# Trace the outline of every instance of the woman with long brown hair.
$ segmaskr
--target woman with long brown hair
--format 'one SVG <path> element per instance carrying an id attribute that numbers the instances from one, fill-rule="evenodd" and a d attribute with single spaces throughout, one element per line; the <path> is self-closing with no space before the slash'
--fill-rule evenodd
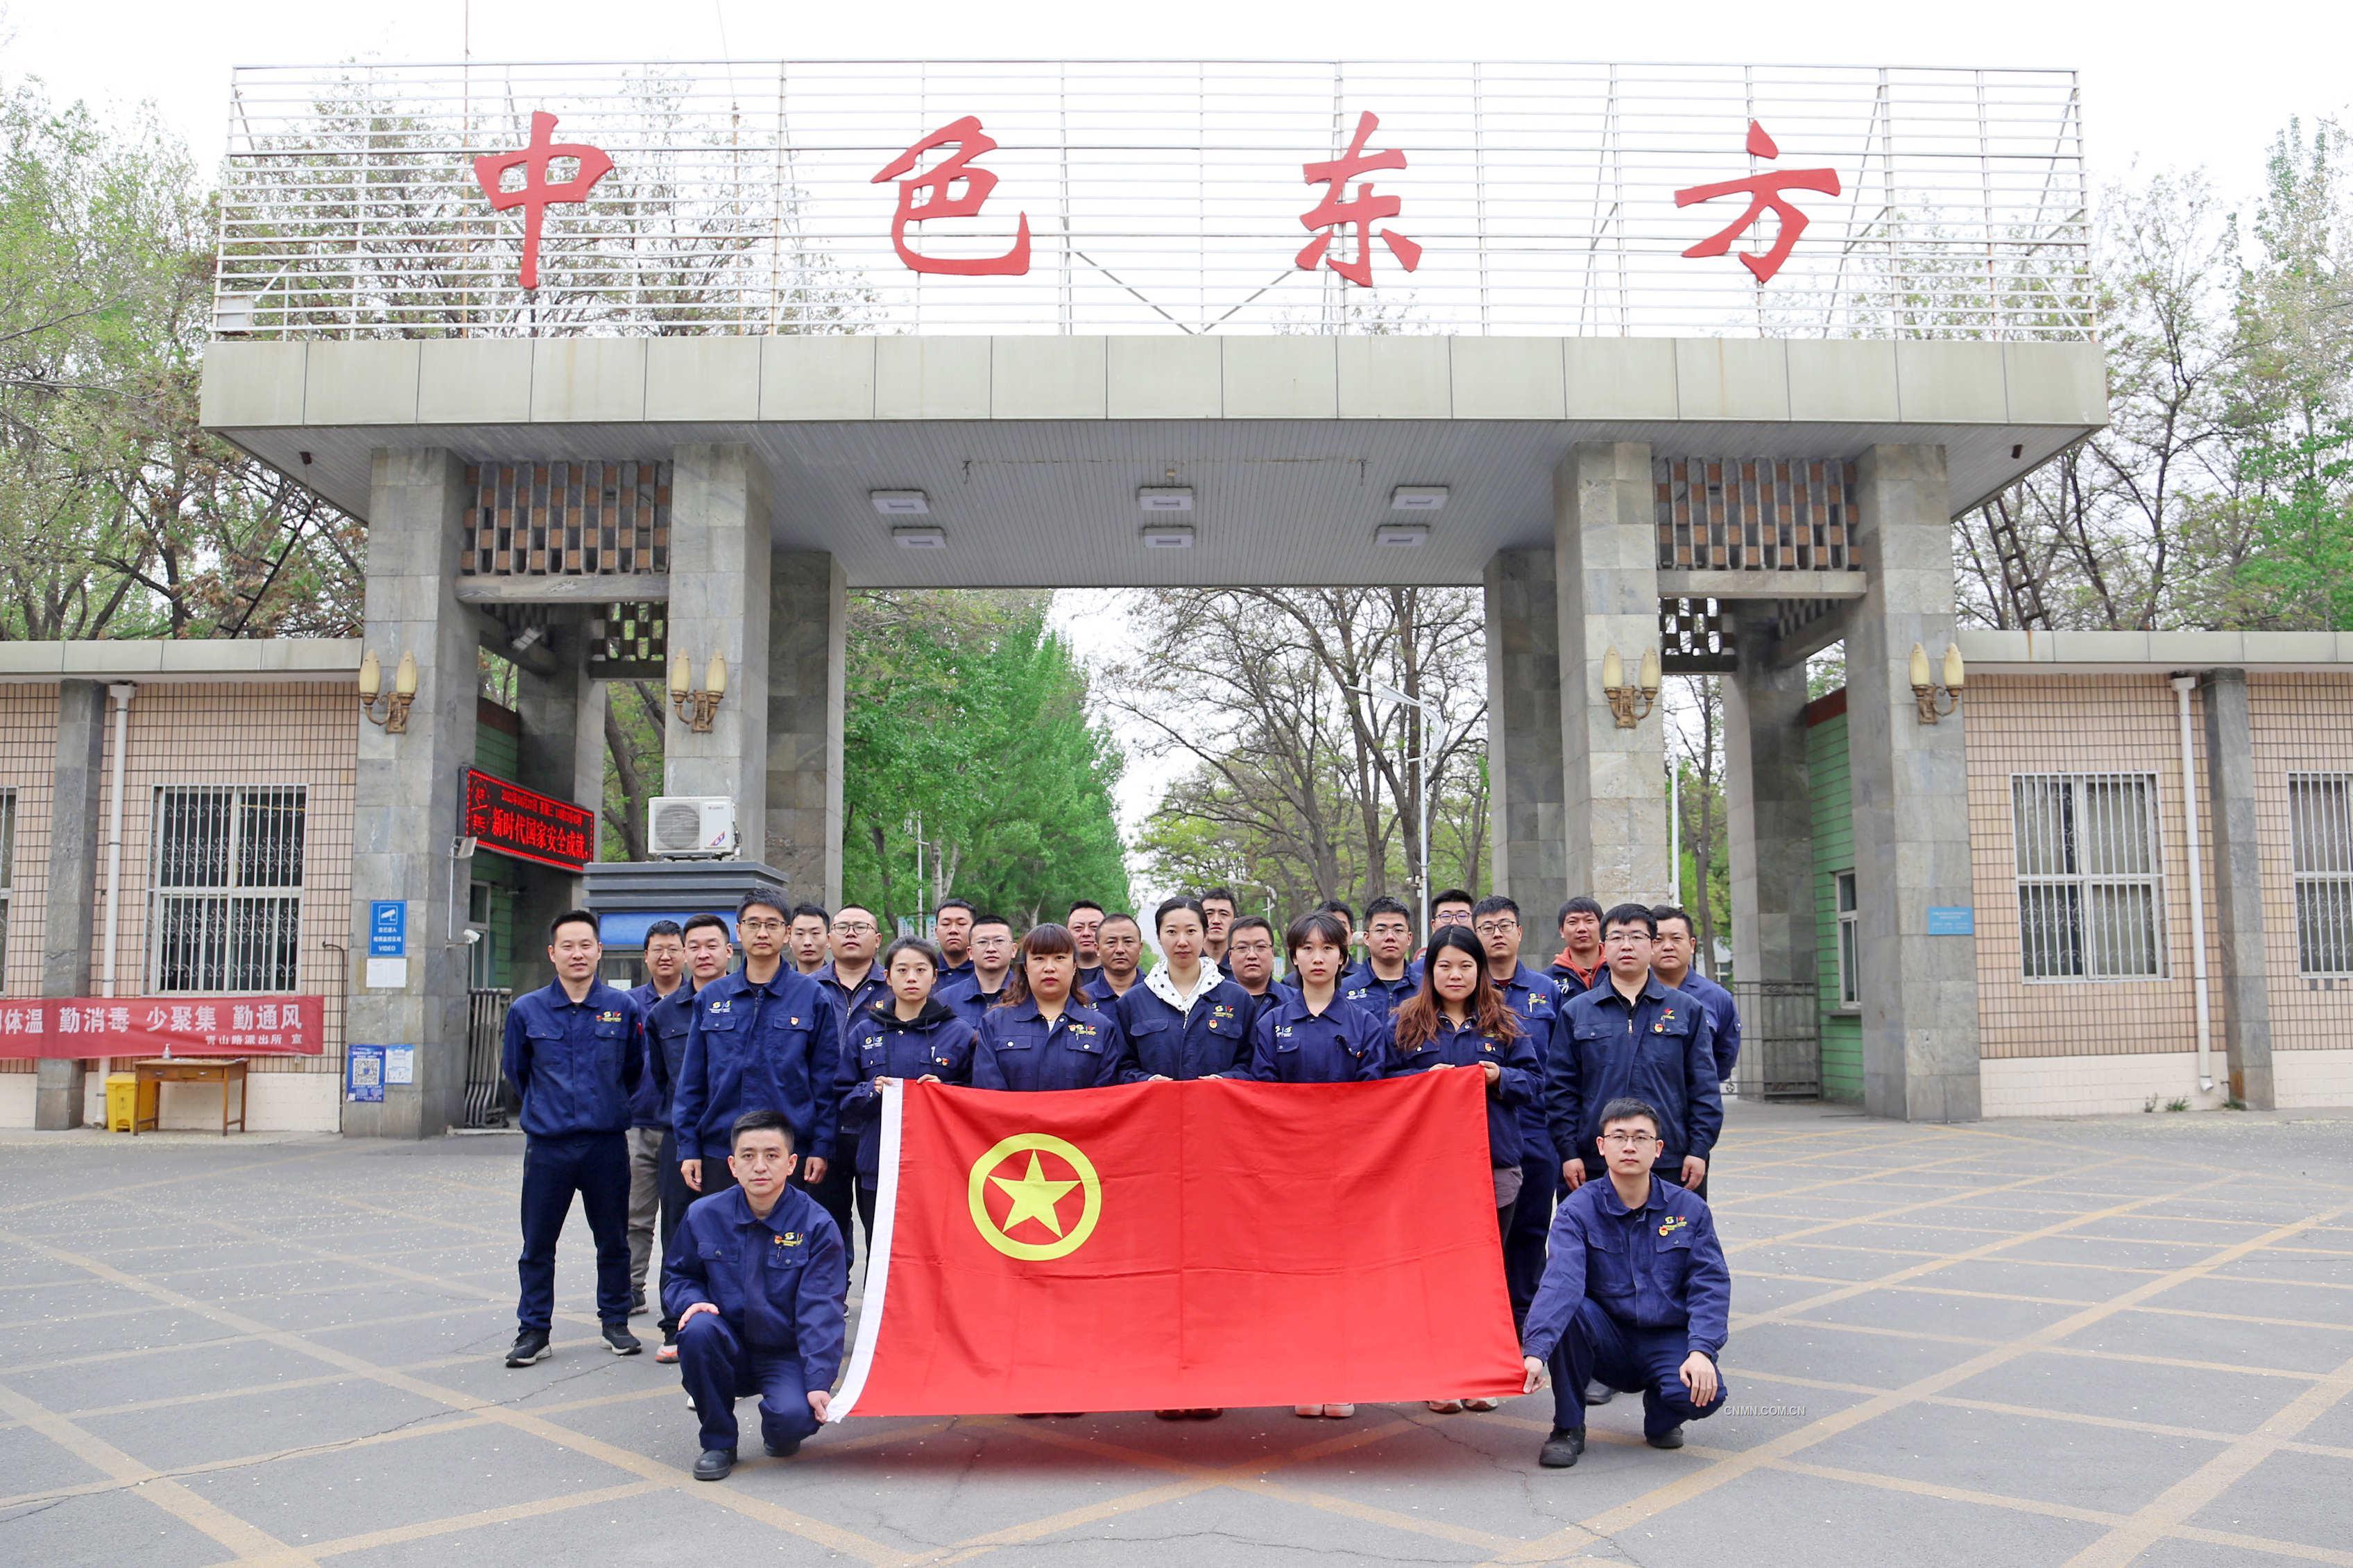
<path id="1" fill-rule="evenodd" d="M 1116 1083 L 1128 1052 L 1124 1037 L 1113 1017 L 1089 1005 L 1087 993 L 1077 982 L 1077 947 L 1071 933 L 1062 925 L 1048 923 L 1032 928 L 1021 940 L 998 1001 L 981 1016 L 969 1080 L 975 1088 L 1032 1091 L 1102 1087 Z"/>
<path id="2" fill-rule="evenodd" d="M 1421 989 L 1400 1005 L 1393 1021 L 1394 1038 L 1387 1077 L 1398 1077 L 1444 1068 L 1471 1068 L 1485 1077 L 1489 1145 L 1499 1237 L 1508 1232 L 1522 1178 L 1522 1147 L 1517 1110 L 1541 1093 L 1542 1068 L 1534 1044 L 1491 979 L 1484 947 L 1472 930 L 1459 925 L 1436 930 L 1423 959 Z M 1428 1408 L 1440 1413 L 1497 1408 L 1495 1400 L 1429 1400 Z"/>

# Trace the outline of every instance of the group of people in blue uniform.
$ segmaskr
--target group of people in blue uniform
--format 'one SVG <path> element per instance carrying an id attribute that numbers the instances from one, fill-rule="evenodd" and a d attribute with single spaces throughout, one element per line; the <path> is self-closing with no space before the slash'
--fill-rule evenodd
<path id="1" fill-rule="evenodd" d="M 659 1239 L 660 1361 L 676 1362 L 702 1424 L 697 1479 L 722 1479 L 737 1461 L 736 1399 L 756 1393 L 766 1451 L 787 1456 L 821 1423 L 840 1363 L 856 1229 L 874 1226 L 883 1086 L 910 1079 L 1026 1093 L 1222 1077 L 1289 1083 L 1365 1081 L 1449 1068 L 1483 1075 L 1495 1216 L 1531 1393 L 1551 1381 L 1555 1417 L 1538 1460 L 1561 1468 L 1583 1452 L 1586 1406 L 1639 1391 L 1651 1444 L 1679 1447 L 1683 1424 L 1720 1408 L 1729 1279 L 1704 1193 L 1739 1035 L 1732 996 L 1692 969 L 1693 921 L 1683 910 L 1573 899 L 1558 911 L 1563 950 L 1546 973 L 1522 962 L 1522 913 L 1509 897 L 1440 893 L 1419 952 L 1410 911 L 1395 899 L 1374 899 L 1363 924 L 1337 900 L 1293 921 L 1280 936 L 1287 969 L 1274 974 L 1275 928 L 1215 889 L 1165 900 L 1151 914 L 1162 962 L 1145 973 L 1141 923 L 1087 900 L 1026 931 L 956 899 L 935 911 L 935 937 L 881 942 L 877 917 L 856 905 L 830 912 L 754 889 L 728 921 L 712 912 L 648 931 L 648 983 L 626 993 L 601 982 L 597 916 L 568 910 L 550 925 L 554 984 L 515 999 L 506 1021 L 504 1070 L 521 1098 L 525 1141 L 518 1333 L 506 1363 L 525 1367 L 551 1354 L 554 1243 L 577 1193 L 597 1247 L 597 1317 L 614 1354 L 643 1352 L 628 1319 L 649 1310 L 645 1280 Z M 1494 1400 L 1440 1398 L 1433 1412 L 1494 1409 Z M 1296 1405 L 1300 1416 L 1347 1417 L 1353 1405 Z M 1196 1408 L 1158 1412 L 1166 1419 L 1215 1417 Z"/>

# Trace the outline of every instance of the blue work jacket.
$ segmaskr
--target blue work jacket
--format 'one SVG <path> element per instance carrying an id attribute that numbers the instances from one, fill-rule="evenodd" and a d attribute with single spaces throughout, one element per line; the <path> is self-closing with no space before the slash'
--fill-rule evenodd
<path id="1" fill-rule="evenodd" d="M 1016 1006 L 989 1007 L 979 1024 L 973 1058 L 971 1082 L 975 1088 L 1029 1091 L 1039 1091 L 1103 1087 L 1118 1082 L 1128 1055 L 1123 1030 L 1110 1014 L 1071 1005 L 1050 1026 L 1033 999 Z"/>
<path id="2" fill-rule="evenodd" d="M 635 1128 L 660 1128 L 668 1125 L 667 1105 L 663 1103 L 663 1091 L 651 1070 L 642 1073 L 632 1097 L 630 1127 Z M 651 1022 L 657 1007 L 664 999 L 649 982 L 629 989 L 626 994 L 638 1006 L 645 1026 L 649 1069 L 652 1067 L 651 1058 L 655 1048 Z M 670 994 L 691 994 L 691 981 L 682 977 L 680 984 Z"/>
<path id="3" fill-rule="evenodd" d="M 869 1006 L 852 1020 L 844 1046 L 839 1071 L 840 1128 L 837 1142 L 855 1138 L 855 1171 L 860 1184 L 871 1189 L 877 1185 L 881 1136 L 877 1078 L 888 1077 L 913 1079 L 933 1075 L 948 1084 L 968 1083 L 976 1029 L 952 1010 L 932 997 L 913 1021 L 899 1019 L 894 997 Z"/>
<path id="4" fill-rule="evenodd" d="M 1559 1158 L 1581 1157 L 1589 1173 L 1599 1174 L 1605 1167 L 1596 1144 L 1603 1107 L 1615 1099 L 1630 1095 L 1660 1111 L 1662 1142 L 1653 1167 L 1675 1176 L 1685 1155 L 1709 1156 L 1722 1126 L 1722 1104 L 1707 1010 L 1686 994 L 1648 977 L 1631 1005 L 1610 984 L 1573 997 L 1564 1011 L 1546 1068 L 1545 1111 Z"/>
<path id="5" fill-rule="evenodd" d="M 1548 1260 L 1523 1328 L 1523 1353 L 1548 1360 L 1584 1299 L 1592 1298 L 1617 1322 L 1630 1329 L 1656 1331 L 1685 1329 L 1690 1349 L 1717 1359 L 1728 1336 L 1729 1270 L 1706 1203 L 1677 1184 L 1654 1176 L 1641 1208 L 1628 1209 L 1607 1175 L 1588 1181 L 1560 1200 L 1547 1239 Z"/>
<path id="6" fill-rule="evenodd" d="M 856 987 L 848 986 L 839 977 L 834 963 L 829 960 L 807 977 L 816 982 L 835 1005 L 842 1029 L 845 1033 L 849 1020 L 879 997 L 888 1004 L 892 997 L 885 973 L 879 963 L 871 963 L 864 977 Z"/>
<path id="7" fill-rule="evenodd" d="M 697 1302 L 710 1301 L 747 1348 L 797 1354 L 808 1389 L 828 1389 L 839 1370 L 844 1344 L 848 1270 L 845 1247 L 836 1224 L 807 1192 L 788 1184 L 765 1219 L 754 1215 L 740 1186 L 691 1204 L 665 1256 L 661 1292 L 664 1311 L 673 1321 Z"/>
<path id="8" fill-rule="evenodd" d="M 1194 999 L 1189 1012 L 1182 1013 L 1142 983 L 1131 987 L 1110 1009 L 1126 1038 L 1130 1064 L 1124 1075 L 1130 1082 L 1156 1076 L 1181 1080 L 1229 1076 L 1247 1077 L 1251 1054 L 1248 1025 L 1252 998 L 1230 981 L 1221 980 Z"/>
<path id="9" fill-rule="evenodd" d="M 958 1015 L 969 1025 L 977 1028 L 985 1013 L 997 1005 L 1002 994 L 1003 980 L 997 991 L 981 993 L 976 976 L 968 974 L 963 978 L 953 982 L 943 981 L 934 985 L 934 998 Z"/>
<path id="10" fill-rule="evenodd" d="M 1492 1166 L 1516 1166 L 1522 1163 L 1524 1143 L 1519 1123 L 1520 1108 L 1541 1098 L 1542 1068 L 1535 1046 L 1525 1034 L 1503 1042 L 1479 1030 L 1474 1021 L 1457 1026 L 1440 1014 L 1436 1037 L 1409 1054 L 1400 1042 L 1394 1042 L 1386 1072 L 1389 1078 L 1409 1076 L 1442 1066 L 1478 1068 L 1489 1060 L 1498 1063 L 1502 1077 L 1488 1089 L 1487 1116 Z"/>
<path id="11" fill-rule="evenodd" d="M 1259 1081 L 1297 1083 L 1370 1081 L 1383 1077 L 1390 1050 L 1389 1025 L 1362 1007 L 1343 1001 L 1335 990 L 1330 1005 L 1320 1015 L 1311 1011 L 1302 993 L 1286 991 L 1273 1006 L 1262 1012 L 1254 1027 L 1250 1077 Z"/>
<path id="12" fill-rule="evenodd" d="M 1595 986 L 1609 984 L 1607 963 L 1602 961 L 1589 975 L 1581 973 L 1567 963 L 1565 951 L 1546 971 L 1546 976 L 1554 981 L 1564 1005 L 1567 999 Z"/>
<path id="13" fill-rule="evenodd" d="M 697 994 L 671 1115 L 679 1159 L 724 1159 L 730 1151 L 732 1124 L 738 1116 L 756 1109 L 781 1112 L 793 1129 L 795 1150 L 808 1159 L 830 1159 L 837 1126 L 841 1023 L 830 995 L 810 976 L 802 976 L 786 964 L 765 985 L 753 984 L 741 970 L 721 977 Z"/>
<path id="14" fill-rule="evenodd" d="M 628 994 L 593 980 L 582 1002 L 575 1004 L 557 982 L 513 999 L 505 1019 L 501 1067 L 522 1100 L 522 1127 L 528 1135 L 545 1137 L 624 1131 L 630 1124 L 632 1099 L 645 1067 L 643 1017 Z"/>
<path id="15" fill-rule="evenodd" d="M 1505 1005 L 1520 1023 L 1541 1063 L 1547 1058 L 1564 994 L 1560 984 L 1521 962 L 1510 980 L 1497 984 Z M 1546 1110 L 1540 1088 L 1539 1093 L 1518 1108 L 1524 1155 L 1556 1163 L 1552 1138 L 1547 1131 Z"/>
<path id="16" fill-rule="evenodd" d="M 1101 1011 L 1108 1011 L 1111 1000 L 1108 987 L 1103 984 L 1102 967 L 1081 967 L 1076 972 L 1074 984 L 1083 989 L 1089 1000 L 1087 1004 Z"/>
<path id="17" fill-rule="evenodd" d="M 967 978 L 973 974 L 975 966 L 968 957 L 965 961 L 953 963 L 943 963 L 935 977 L 935 991 L 956 980 Z"/>
<path id="18" fill-rule="evenodd" d="M 695 988 L 690 980 L 651 1006 L 646 1019 L 647 1070 L 640 1100 L 655 1108 L 658 1119 L 650 1122 L 638 1121 L 633 1125 L 651 1125 L 671 1130 L 676 1089 L 682 1073 L 685 1048 L 694 1015 Z"/>
<path id="19" fill-rule="evenodd" d="M 1678 988 L 1702 1004 L 1709 1015 L 1713 1031 L 1712 1049 L 1719 1081 L 1731 1079 L 1741 1047 L 1741 1029 L 1736 1004 L 1730 991 L 1695 969 L 1689 972 Z"/>
<path id="20" fill-rule="evenodd" d="M 1341 998 L 1375 1013 L 1386 1022 L 1393 1022 L 1398 1005 L 1418 993 L 1420 979 L 1412 973 L 1410 962 L 1396 982 L 1383 982 L 1374 972 L 1368 960 L 1345 972 L 1337 984 Z"/>

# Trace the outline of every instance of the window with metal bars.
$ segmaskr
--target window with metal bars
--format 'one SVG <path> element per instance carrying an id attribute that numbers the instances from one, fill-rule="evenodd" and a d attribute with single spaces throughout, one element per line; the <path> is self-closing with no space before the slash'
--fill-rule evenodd
<path id="1" fill-rule="evenodd" d="M 1839 1005 L 1843 1007 L 1859 1006 L 1859 909 L 1855 871 L 1835 872 L 1833 879 L 1836 904 L 1838 942 Z"/>
<path id="2" fill-rule="evenodd" d="M 2353 974 L 2353 774 L 2290 774 L 2288 792 L 2300 973 L 2311 975 Z"/>
<path id="3" fill-rule="evenodd" d="M 2154 773 L 2013 774 L 2014 829 L 2022 972 L 2028 981 L 2134 980 L 2163 977 L 2164 959 L 2159 914 L 2163 903 L 2157 820 L 2157 786 Z"/>
<path id="4" fill-rule="evenodd" d="M 165 786 L 156 790 L 150 983 L 156 994 L 284 993 L 298 989 L 307 799 L 303 786 Z"/>

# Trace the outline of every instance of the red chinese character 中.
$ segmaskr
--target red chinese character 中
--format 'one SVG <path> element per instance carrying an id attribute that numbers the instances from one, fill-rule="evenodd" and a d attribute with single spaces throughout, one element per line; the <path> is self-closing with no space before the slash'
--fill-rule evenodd
<path id="1" fill-rule="evenodd" d="M 907 226 L 934 219 L 976 217 L 998 183 L 997 175 L 972 165 L 974 160 L 997 148 L 998 144 L 985 133 L 976 116 L 967 115 L 924 137 L 886 165 L 870 183 L 900 181 L 898 206 L 892 226 L 892 244 L 902 260 L 913 271 L 964 276 L 1021 276 L 1028 272 L 1032 247 L 1026 212 L 1019 215 L 1015 244 L 1001 256 L 972 258 L 940 258 L 924 256 L 910 247 Z M 949 143 L 957 143 L 957 152 L 921 174 L 910 174 L 924 153 Z"/>
<path id="2" fill-rule="evenodd" d="M 1378 125 L 1377 115 L 1366 110 L 1345 153 L 1337 159 L 1303 164 L 1304 180 L 1326 183 L 1327 190 L 1316 205 L 1300 217 L 1303 227 L 1322 231 L 1299 252 L 1295 259 L 1298 268 L 1313 270 L 1321 260 L 1349 282 L 1366 289 L 1374 286 L 1370 247 L 1375 222 L 1400 215 L 1402 203 L 1397 195 L 1375 197 L 1371 181 L 1359 183 L 1354 201 L 1342 199 L 1349 179 L 1380 170 L 1404 170 L 1408 165 L 1405 153 L 1398 148 L 1367 154 L 1365 145 Z M 1418 268 L 1423 247 L 1392 229 L 1382 228 L 1378 237 L 1409 273 Z M 1354 259 L 1326 255 L 1334 241 L 1352 224 L 1357 229 Z"/>
<path id="3" fill-rule="evenodd" d="M 1678 208 L 1734 195 L 1748 195 L 1749 205 L 1737 219 L 1715 234 L 1681 253 L 1686 258 L 1712 258 L 1727 254 L 1735 239 L 1757 224 L 1768 209 L 1778 218 L 1777 238 L 1762 255 L 1745 252 L 1737 258 L 1761 285 L 1772 279 L 1786 260 L 1810 221 L 1783 193 L 1795 188 L 1837 196 L 1841 185 L 1834 168 L 1805 170 L 1767 171 L 1741 179 L 1686 188 L 1674 193 Z M 1778 147 L 1757 121 L 1750 121 L 1746 148 L 1750 156 L 1770 160 L 1778 158 Z"/>
<path id="4" fill-rule="evenodd" d="M 531 142 L 527 148 L 514 153 L 479 156 L 473 163 L 477 178 L 493 210 L 502 212 L 522 205 L 524 208 L 524 240 L 519 282 L 525 290 L 537 288 L 538 261 L 545 209 L 551 204 L 585 202 L 592 187 L 615 166 L 603 151 L 586 144 L 550 142 L 558 117 L 542 110 L 533 113 Z M 549 183 L 550 163 L 560 157 L 578 160 L 574 178 L 559 183 Z M 523 171 L 522 185 L 512 191 L 503 188 L 504 173 L 517 167 Z"/>

